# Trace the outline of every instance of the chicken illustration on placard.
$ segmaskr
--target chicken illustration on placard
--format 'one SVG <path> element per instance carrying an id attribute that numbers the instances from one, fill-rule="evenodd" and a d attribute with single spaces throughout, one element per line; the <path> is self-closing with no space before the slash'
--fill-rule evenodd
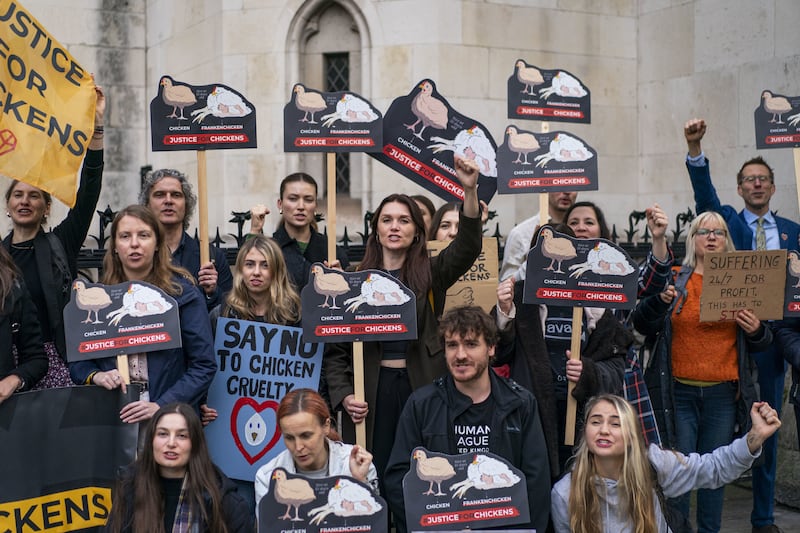
<path id="1" fill-rule="evenodd" d="M 328 515 L 333 514 L 340 517 L 355 516 L 366 516 L 374 514 L 381 510 L 382 506 L 374 497 L 369 489 L 345 478 L 340 478 L 328 492 L 326 504 L 312 509 L 307 513 L 311 517 L 310 524 L 320 525 Z"/>
<path id="2" fill-rule="evenodd" d="M 234 92 L 222 86 L 215 86 L 214 90 L 207 97 L 205 107 L 192 111 L 191 115 L 194 116 L 193 122 L 199 123 L 203 121 L 209 114 L 219 118 L 236 117 L 243 117 L 251 113 L 252 109 L 247 105 L 242 97 Z"/>
<path id="3" fill-rule="evenodd" d="M 800 255 L 794 251 L 790 251 L 787 256 L 789 273 L 794 277 L 798 279 L 797 283 L 792 286 L 794 288 L 800 288 Z"/>
<path id="4" fill-rule="evenodd" d="M 434 85 L 429 81 L 425 80 L 419 85 L 420 91 L 414 98 L 411 104 L 411 111 L 418 118 L 414 123 L 404 125 L 418 138 L 423 140 L 422 133 L 425 129 L 430 126 L 436 129 L 445 129 L 448 123 L 448 109 L 444 102 L 433 96 Z M 421 122 L 423 127 L 417 133 L 416 126 Z"/>
<path id="5" fill-rule="evenodd" d="M 570 239 L 563 237 L 555 237 L 552 230 L 548 228 L 544 228 L 541 232 L 542 245 L 541 246 L 542 255 L 551 260 L 551 264 L 543 269 L 557 273 L 565 273 L 562 269 L 562 261 L 573 259 L 577 257 L 577 252 L 573 244 Z M 558 262 L 558 267 L 553 266 Z"/>
<path id="6" fill-rule="evenodd" d="M 454 467 L 446 457 L 428 457 L 426 453 L 423 449 L 416 449 L 413 453 L 412 457 L 416 463 L 416 474 L 419 479 L 430 483 L 428 490 L 421 494 L 425 495 L 443 496 L 446 495 L 441 488 L 441 483 L 450 479 L 456 475 Z M 433 484 L 436 483 L 438 488 L 437 492 L 433 492 Z"/>
<path id="7" fill-rule="evenodd" d="M 136 283 L 132 283 L 123 297 L 123 302 L 121 307 L 108 313 L 106 317 L 110 325 L 118 325 L 122 319 L 127 316 L 136 317 L 142 317 L 163 314 L 172 308 L 172 304 L 165 299 L 159 292 L 149 287 Z"/>
<path id="8" fill-rule="evenodd" d="M 304 116 L 299 122 L 306 122 L 310 124 L 315 124 L 318 122 L 314 120 L 314 114 L 325 110 L 327 106 L 324 99 L 320 93 L 315 91 L 307 91 L 305 87 L 301 84 L 296 84 L 293 90 L 295 97 L 295 105 L 300 111 L 304 112 Z"/>
<path id="9" fill-rule="evenodd" d="M 521 93 L 535 96 L 533 88 L 534 86 L 544 84 L 544 78 L 540 70 L 533 66 L 529 66 L 522 60 L 517 60 L 516 64 L 515 64 L 517 80 L 525 86 L 521 92 Z"/>
<path id="10" fill-rule="evenodd" d="M 336 297 L 347 293 L 350 289 L 349 285 L 344 275 L 335 271 L 326 272 L 321 265 L 317 264 L 312 266 L 311 272 L 313 276 L 313 286 L 315 291 L 319 294 L 325 296 L 325 301 L 317 307 L 335 309 L 341 309 L 336 304 Z M 330 298 L 333 304 L 328 304 Z"/>
<path id="11" fill-rule="evenodd" d="M 173 107 L 172 113 L 166 118 L 175 118 L 179 120 L 189 120 L 184 115 L 184 108 L 193 106 L 197 103 L 197 99 L 190 86 L 182 84 L 176 85 L 173 79 L 168 76 L 163 76 L 160 81 L 160 85 L 162 88 L 162 98 L 165 104 Z M 180 109 L 180 115 L 177 115 L 177 109 Z"/>
<path id="12" fill-rule="evenodd" d="M 783 124 L 782 115 L 792 111 L 792 107 L 789 101 L 786 97 L 773 95 L 770 91 L 766 90 L 762 92 L 763 107 L 764 111 L 773 116 L 769 121 L 770 123 Z M 795 116 L 791 116 L 790 120 Z"/>
<path id="13" fill-rule="evenodd" d="M 344 301 L 346 307 L 346 311 L 353 312 L 364 304 L 376 307 L 389 306 L 398 306 L 410 301 L 410 296 L 395 281 L 371 271 L 360 287 L 360 294 Z"/>
<path id="14" fill-rule="evenodd" d="M 103 309 L 111 305 L 112 301 L 107 291 L 103 287 L 98 286 L 87 288 L 85 282 L 81 280 L 76 280 L 73 284 L 73 289 L 76 293 L 75 302 L 77 308 L 87 312 L 87 318 L 81 322 L 86 324 L 90 323 L 97 324 L 103 323 L 99 319 L 98 311 Z M 96 320 L 92 321 L 91 315 L 94 311 Z"/>
<path id="15" fill-rule="evenodd" d="M 575 278 L 579 277 L 588 271 L 601 275 L 625 276 L 635 271 L 635 266 L 630 263 L 624 253 L 605 242 L 599 241 L 588 254 L 585 262 L 569 266 L 571 272 L 570 276 Z"/>
<path id="16" fill-rule="evenodd" d="M 556 135 L 554 139 L 550 142 L 547 154 L 543 154 L 535 157 L 536 166 L 543 167 L 553 160 L 560 162 L 584 161 L 593 157 L 592 153 L 583 142 L 562 132 Z"/>
<path id="17" fill-rule="evenodd" d="M 337 102 L 335 112 L 324 115 L 321 118 L 323 126 L 330 127 L 334 122 L 339 121 L 347 123 L 368 123 L 377 120 L 379 116 L 369 103 L 352 94 L 346 93 Z"/>
<path id="18" fill-rule="evenodd" d="M 472 462 L 467 469 L 467 478 L 450 486 L 450 491 L 454 491 L 453 498 L 463 498 L 466 493 L 471 487 L 480 490 L 488 490 L 512 486 L 521 481 L 520 477 L 515 474 L 506 464 L 499 460 L 482 454 L 476 454 Z"/>
<path id="19" fill-rule="evenodd" d="M 560 71 L 552 78 L 550 87 L 543 88 L 539 90 L 539 96 L 546 99 L 555 94 L 562 97 L 580 98 L 586 96 L 588 93 L 579 80 L 573 76 L 563 71 Z"/>
<path id="20" fill-rule="evenodd" d="M 430 140 L 435 143 L 428 146 L 435 154 L 444 151 L 451 151 L 463 158 L 473 160 L 478 164 L 481 174 L 486 176 L 497 177 L 496 151 L 484 132 L 479 126 L 474 125 L 468 129 L 459 131 L 454 139 L 447 139 L 433 135 Z"/>
<path id="21" fill-rule="evenodd" d="M 312 502 L 316 499 L 314 490 L 310 483 L 306 479 L 298 478 L 287 479 L 287 474 L 285 470 L 281 468 L 277 468 L 273 471 L 272 478 L 275 481 L 273 491 L 275 499 L 278 503 L 287 506 L 285 514 L 277 518 L 283 520 L 300 521 L 304 520 L 299 515 L 299 507 Z M 294 507 L 295 512 L 293 517 L 289 514 L 292 507 Z"/>
<path id="22" fill-rule="evenodd" d="M 509 126 L 506 130 L 508 148 L 513 152 L 517 154 L 517 159 L 512 163 L 526 165 L 532 164 L 528 160 L 528 154 L 534 152 L 538 151 L 541 147 L 538 141 L 534 135 L 530 133 L 519 133 L 518 129 L 513 126 Z M 524 155 L 524 161 L 520 160 Z"/>

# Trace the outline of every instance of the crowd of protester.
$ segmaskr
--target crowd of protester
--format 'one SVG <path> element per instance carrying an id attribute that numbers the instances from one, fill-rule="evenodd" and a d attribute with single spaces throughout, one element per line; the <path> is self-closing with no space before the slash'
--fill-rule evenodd
<path id="1" fill-rule="evenodd" d="M 156 286 L 178 302 L 183 347 L 130 355 L 125 370 L 112 358 L 67 363 L 62 314 L 77 276 L 76 259 L 95 209 L 102 182 L 105 96 L 98 86 L 94 131 L 83 165 L 77 203 L 63 221 L 46 230 L 51 203 L 49 193 L 15 180 L 5 194 L 12 229 L 0 250 L 0 403 L 18 391 L 79 385 L 118 389 L 137 384 L 140 396 L 121 410 L 122 422 L 140 424 L 139 457 L 120 476 L 107 529 L 116 531 L 253 531 L 257 503 L 267 494 L 276 468 L 316 478 L 345 474 L 365 482 L 389 502 L 397 532 L 406 531 L 402 482 L 416 447 L 449 454 L 492 451 L 524 473 L 530 502 L 530 524 L 537 531 L 679 532 L 690 521 L 688 492 L 698 489 L 695 523 L 700 532 L 720 532 L 724 486 L 762 457 L 753 470 L 753 532 L 780 531 L 773 517 L 776 450 L 786 360 L 792 365 L 794 383 L 789 400 L 800 405 L 800 320 L 762 322 L 751 310 L 738 311 L 733 322 L 706 323 L 698 319 L 706 253 L 799 248 L 800 225 L 771 213 L 768 202 L 776 190 L 774 172 L 761 157 L 744 162 L 736 178 L 744 210 L 720 204 L 701 145 L 707 125 L 697 118 L 685 124 L 686 162 L 698 214 L 689 227 L 684 258 L 678 265 L 665 239 L 668 216 L 657 204 L 646 210 L 653 248 L 639 274 L 639 304 L 627 315 L 608 309 L 584 308 L 578 359 L 570 359 L 572 308 L 523 302 L 527 253 L 545 230 L 579 239 L 610 239 L 602 208 L 569 192 L 549 193 L 548 211 L 519 222 L 506 239 L 495 308 L 490 315 L 475 306 L 444 311 L 446 292 L 480 256 L 487 206 L 477 201 L 478 166 L 456 156 L 455 169 L 464 193 L 463 202 L 436 207 L 427 197 L 393 194 L 384 198 L 373 214 L 364 257 L 356 269 L 381 269 L 403 282 L 415 294 L 418 339 L 364 343 L 365 398 L 355 397 L 351 343 L 326 344 L 320 390 L 297 389 L 284 396 L 276 413 L 287 450 L 259 468 L 256 479 L 233 483 L 210 461 L 202 427 L 223 421 L 206 396 L 217 367 L 213 349 L 216 321 L 220 317 L 299 327 L 302 317 L 300 291 L 309 282 L 314 262 L 338 269 L 352 269 L 343 250 L 328 259 L 326 241 L 316 226 L 317 182 L 306 173 L 292 173 L 281 182 L 277 205 L 279 216 L 272 238 L 263 235 L 270 208 L 253 206 L 250 232 L 231 270 L 221 250 L 211 247 L 212 260 L 201 264 L 200 243 L 186 232 L 197 202 L 186 174 L 170 169 L 155 170 L 145 178 L 138 204 L 122 208 L 113 221 L 100 282 L 110 285 L 139 280 Z M 641 351 L 649 353 L 650 395 L 660 442 L 642 432 L 642 413 L 625 400 L 627 374 Z M 488 428 L 488 450 L 465 446 L 457 439 L 459 428 Z M 574 428 L 567 428 L 567 397 L 571 390 L 579 411 Z M 427 240 L 451 241 L 435 258 L 427 253 Z M 354 445 L 357 424 L 366 425 L 366 446 Z M 577 445 L 563 444 L 566 429 L 576 430 Z"/>

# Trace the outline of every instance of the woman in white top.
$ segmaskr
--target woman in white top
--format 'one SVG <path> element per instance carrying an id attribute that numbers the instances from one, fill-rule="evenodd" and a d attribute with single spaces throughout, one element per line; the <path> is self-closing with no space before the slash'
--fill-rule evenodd
<path id="1" fill-rule="evenodd" d="M 365 449 L 357 445 L 350 445 L 342 443 L 338 434 L 331 426 L 330 412 L 324 399 L 316 392 L 311 389 L 295 389 L 287 394 L 282 400 L 277 411 L 277 416 L 284 442 L 287 449 L 257 470 L 255 481 L 256 509 L 263 497 L 269 490 L 273 470 L 280 467 L 291 473 L 296 473 L 312 478 L 322 478 L 346 475 L 369 484 L 377 494 L 377 471 L 372 462 L 372 455 Z"/>
<path id="2" fill-rule="evenodd" d="M 557 533 L 573 532 L 578 533 L 610 532 L 619 533 L 667 533 L 671 531 L 662 510 L 662 502 L 658 494 L 659 488 L 665 498 L 673 498 L 697 488 L 715 488 L 738 478 L 760 454 L 762 443 L 778 430 L 781 423 L 776 411 L 764 402 L 754 402 L 750 412 L 752 427 L 746 436 L 702 456 L 695 453 L 688 456 L 661 448 L 655 444 L 645 447 L 637 417 L 629 403 L 619 396 L 602 395 L 587 401 L 583 438 L 577 449 L 572 470 L 553 487 L 551 497 L 551 516 Z"/>

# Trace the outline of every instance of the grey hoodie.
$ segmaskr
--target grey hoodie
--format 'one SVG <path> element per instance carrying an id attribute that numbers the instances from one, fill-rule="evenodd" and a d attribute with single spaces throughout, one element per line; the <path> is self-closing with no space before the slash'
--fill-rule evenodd
<path id="1" fill-rule="evenodd" d="M 674 498 L 692 490 L 703 488 L 714 489 L 726 484 L 736 479 L 748 469 L 761 452 L 751 456 L 744 436 L 730 444 L 719 448 L 710 453 L 702 455 L 695 453 L 686 456 L 678 452 L 665 450 L 654 444 L 648 448 L 648 458 L 658 474 L 658 481 L 666 498 Z M 620 511 L 617 481 L 597 476 L 596 481 L 600 498 L 603 532 L 628 533 L 633 530 L 630 518 L 621 516 Z M 570 533 L 568 504 L 571 481 L 571 472 L 556 483 L 551 492 L 551 515 L 556 533 Z M 671 533 L 660 508 L 657 496 L 654 492 L 655 510 L 659 533 Z"/>

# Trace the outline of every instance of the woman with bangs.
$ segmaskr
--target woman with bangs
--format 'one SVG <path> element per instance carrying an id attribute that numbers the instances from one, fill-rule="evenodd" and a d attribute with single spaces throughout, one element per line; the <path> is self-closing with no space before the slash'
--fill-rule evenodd
<path id="1" fill-rule="evenodd" d="M 674 498 L 694 489 L 717 487 L 734 480 L 748 469 L 761 452 L 761 444 L 781 426 L 777 412 L 765 402 L 755 402 L 750 409 L 751 428 L 746 436 L 703 456 L 696 453 L 687 455 L 664 449 L 654 444 L 646 448 L 637 415 L 629 403 L 619 396 L 602 395 L 590 399 L 586 405 L 582 437 L 576 451 L 572 469 L 553 487 L 551 495 L 551 516 L 556 533 L 653 533 L 669 533 L 675 530 L 663 498 Z"/>
<path id="2" fill-rule="evenodd" d="M 632 314 L 634 328 L 647 337 L 646 341 L 652 348 L 652 359 L 646 377 L 663 445 L 685 453 L 708 453 L 733 441 L 736 426 L 744 433 L 750 424 L 746 414 L 758 397 L 753 374 L 755 367 L 749 353 L 766 349 L 772 341 L 772 333 L 751 310 L 736 310 L 734 321 L 700 322 L 700 310 L 706 254 L 735 251 L 726 223 L 720 214 L 709 210 L 697 216 L 689 227 L 683 265 L 675 270 L 674 282 L 664 292 L 642 298 Z M 722 487 L 714 490 L 700 490 L 697 496 L 697 523 L 699 533 L 720 531 L 724 491 Z M 677 507 L 684 516 L 689 516 L 689 494 L 678 499 Z M 652 253 L 648 261 L 654 261 Z"/>
<path id="3" fill-rule="evenodd" d="M 136 423 L 148 420 L 164 405 L 174 402 L 188 403 L 196 408 L 207 392 L 217 368 L 213 352 L 212 337 L 204 297 L 194 284 L 193 277 L 187 270 L 172 264 L 170 251 L 165 242 L 165 231 L 153 212 L 148 207 L 133 204 L 121 210 L 112 222 L 110 241 L 104 258 L 102 284 L 116 285 L 128 282 L 142 281 L 158 287 L 176 301 L 180 318 L 182 347 L 128 355 L 128 372 L 132 383 L 138 384 L 142 391 L 138 400 L 125 405 L 119 413 L 125 423 Z M 126 388 L 118 369 L 116 356 L 70 363 L 70 373 L 75 383 L 101 386 L 109 390 L 121 387 L 124 393 Z"/>

